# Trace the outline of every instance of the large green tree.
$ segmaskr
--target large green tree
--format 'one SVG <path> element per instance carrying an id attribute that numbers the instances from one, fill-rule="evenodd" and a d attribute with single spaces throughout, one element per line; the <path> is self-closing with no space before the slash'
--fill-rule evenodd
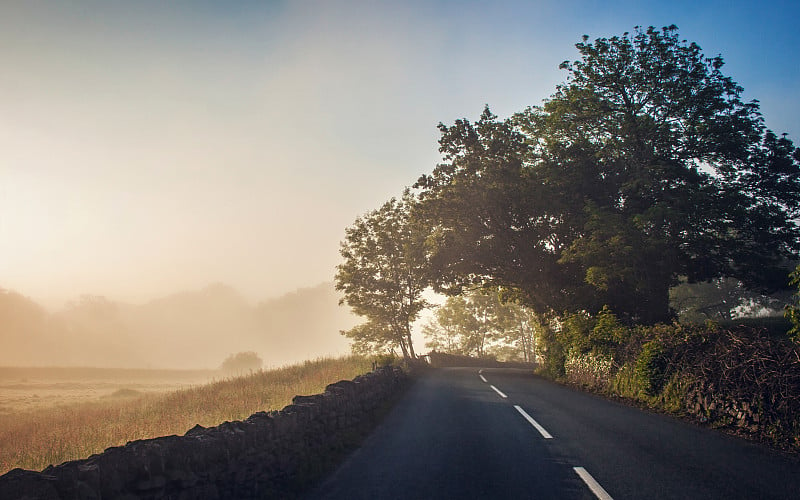
<path id="1" fill-rule="evenodd" d="M 406 359 L 415 358 L 411 326 L 427 303 L 422 294 L 429 287 L 430 277 L 425 241 L 428 235 L 426 227 L 415 222 L 412 212 L 417 200 L 407 189 L 401 199 L 393 198 L 378 209 L 358 218 L 346 231 L 345 240 L 341 243 L 340 252 L 344 260 L 337 268 L 335 279 L 336 289 L 345 293 L 342 302 L 346 302 L 356 314 L 366 318 L 366 323 L 342 333 L 353 340 L 356 348 L 361 352 L 398 347 Z"/>
<path id="2" fill-rule="evenodd" d="M 572 240 L 574 231 L 564 218 L 572 210 L 580 211 L 579 197 L 571 198 L 560 195 L 554 184 L 570 180 L 544 168 L 534 168 L 528 163 L 529 147 L 525 137 L 510 120 L 499 120 L 486 107 L 479 121 L 459 120 L 452 126 L 439 125 L 441 133 L 440 146 L 444 161 L 429 175 L 423 175 L 415 185 L 421 189 L 419 212 L 432 228 L 432 265 L 437 278 L 436 289 L 449 294 L 457 294 L 465 287 L 482 286 L 488 288 L 508 286 L 522 290 L 526 302 L 540 312 L 565 309 L 575 302 L 575 296 L 585 294 L 589 286 L 581 286 L 578 265 L 559 262 L 560 256 Z"/>
<path id="3" fill-rule="evenodd" d="M 455 290 L 466 284 L 502 285 L 520 288 L 527 302 L 540 312 L 572 310 L 598 311 L 604 304 L 630 319 L 649 323 L 670 319 L 669 291 L 682 277 L 692 283 L 722 277 L 735 277 L 749 287 L 765 290 L 785 285 L 786 263 L 799 255 L 800 154 L 789 139 L 765 130 L 757 102 L 743 102 L 741 87 L 722 73 L 722 57 L 706 58 L 697 45 L 680 40 L 675 26 L 661 29 L 637 29 L 631 34 L 577 43 L 580 59 L 562 64 L 569 77 L 542 106 L 529 108 L 507 120 L 499 120 L 487 110 L 475 124 L 463 119 L 450 126 L 440 125 L 443 163 L 418 182 L 428 218 L 438 235 L 438 251 L 433 261 L 441 272 L 440 288 Z"/>

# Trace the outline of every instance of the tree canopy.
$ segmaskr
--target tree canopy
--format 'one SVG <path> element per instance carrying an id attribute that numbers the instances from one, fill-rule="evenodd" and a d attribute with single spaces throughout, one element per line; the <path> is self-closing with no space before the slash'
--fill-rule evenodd
<path id="1" fill-rule="evenodd" d="M 604 304 L 627 319 L 649 323 L 670 319 L 669 289 L 680 281 L 700 282 L 723 277 L 736 278 L 750 288 L 767 290 L 785 286 L 789 263 L 800 252 L 800 151 L 787 139 L 765 129 L 757 101 L 743 102 L 741 87 L 722 72 L 722 57 L 706 58 L 698 45 L 680 40 L 675 25 L 661 29 L 649 28 L 591 42 L 586 37 L 576 45 L 581 59 L 561 64 L 568 78 L 545 103 L 501 121 L 486 108 L 478 121 L 458 120 L 451 126 L 440 124 L 442 163 L 419 180 L 421 212 L 432 229 L 432 263 L 441 290 L 455 292 L 468 285 L 514 287 L 537 312 L 598 311 Z"/>
<path id="2" fill-rule="evenodd" d="M 346 302 L 356 314 L 366 318 L 368 322 L 341 333 L 354 340 L 354 349 L 360 352 L 381 351 L 398 347 L 406 359 L 416 357 L 411 336 L 411 325 L 428 303 L 421 295 L 429 286 L 430 278 L 426 245 L 427 229 L 412 218 L 412 210 L 417 200 L 407 189 L 401 199 L 393 198 L 378 209 L 358 218 L 346 231 L 346 238 L 341 244 L 340 252 L 344 260 L 336 269 L 336 289 L 345 292 L 341 302 Z"/>

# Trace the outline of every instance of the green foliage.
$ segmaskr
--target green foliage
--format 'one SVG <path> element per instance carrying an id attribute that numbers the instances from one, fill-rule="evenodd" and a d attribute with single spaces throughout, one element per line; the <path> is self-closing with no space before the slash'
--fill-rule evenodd
<path id="1" fill-rule="evenodd" d="M 542 370 L 545 374 L 554 378 L 566 377 L 571 381 L 590 386 L 603 386 L 613 379 L 615 367 L 618 363 L 615 357 L 618 349 L 633 337 L 633 330 L 620 322 L 609 307 L 605 306 L 594 316 L 584 312 L 568 314 L 552 321 L 548 329 L 539 323 L 539 356 L 542 360 Z"/>
<path id="2" fill-rule="evenodd" d="M 685 409 L 689 393 L 689 389 L 693 384 L 692 378 L 686 375 L 680 373 L 676 373 L 671 376 L 658 395 L 658 406 L 669 412 L 676 413 L 680 413 Z"/>
<path id="3" fill-rule="evenodd" d="M 546 329 L 544 333 L 540 338 L 540 351 L 542 355 L 542 362 L 538 368 L 538 372 L 543 375 L 556 380 L 560 380 L 564 378 L 566 374 L 565 366 L 566 356 L 564 345 L 556 338 L 556 334 L 550 329 Z"/>
<path id="4" fill-rule="evenodd" d="M 507 120 L 500 120 L 486 108 L 478 121 L 458 120 L 451 126 L 440 125 L 443 163 L 419 180 L 421 211 L 428 225 L 434 227 L 432 263 L 437 274 L 437 289 L 455 291 L 467 286 L 503 286 L 520 291 L 520 297 L 538 313 L 596 311 L 605 303 L 626 321 L 652 324 L 673 319 L 668 291 L 682 279 L 692 284 L 724 277 L 737 278 L 745 287 L 765 291 L 782 287 L 787 261 L 797 258 L 800 247 L 800 154 L 791 141 L 764 129 L 757 102 L 743 102 L 741 87 L 722 73 L 722 57 L 706 58 L 696 44 L 679 40 L 676 26 L 660 29 L 650 28 L 576 44 L 581 59 L 562 64 L 568 78 L 541 107 L 531 107 Z"/>
<path id="5" fill-rule="evenodd" d="M 615 349 L 613 362 L 606 356 L 596 351 L 582 352 L 572 349 L 565 358 L 561 342 L 555 342 L 556 349 L 547 349 L 554 354 L 539 371 L 544 375 L 582 385 L 672 413 L 693 416 L 713 427 L 733 427 L 745 432 L 752 433 L 794 450 L 800 449 L 800 369 L 798 344 L 770 333 L 758 325 L 751 327 L 733 325 L 723 328 L 711 321 L 704 325 L 660 324 L 651 326 L 637 325 L 629 331 L 624 341 Z"/>
<path id="6" fill-rule="evenodd" d="M 608 306 L 603 306 L 603 308 L 598 312 L 594 326 L 591 331 L 590 340 L 594 350 L 603 354 L 610 355 L 614 349 L 627 340 L 630 334 L 630 329 L 620 323 L 618 319 Z"/>
<path id="7" fill-rule="evenodd" d="M 394 350 L 397 344 L 394 334 L 385 324 L 368 320 L 366 323 L 359 324 L 348 330 L 339 332 L 344 336 L 351 340 L 351 350 L 353 354 L 362 356 L 379 355 L 394 355 Z"/>
<path id="8" fill-rule="evenodd" d="M 478 293 L 469 294 L 464 302 L 465 308 L 462 317 L 464 322 L 460 337 L 464 353 L 481 358 L 486 357 L 488 344 L 501 333 L 498 330 L 498 316 L 500 308 L 499 298 L 496 293 Z"/>
<path id="9" fill-rule="evenodd" d="M 593 353 L 610 356 L 616 348 L 630 336 L 630 329 L 622 324 L 608 306 L 604 306 L 594 317 L 584 312 L 579 313 L 567 314 L 560 320 L 562 326 L 556 336 L 557 340 L 569 351 L 574 351 L 579 354 Z"/>
<path id="10" fill-rule="evenodd" d="M 608 393 L 635 400 L 640 396 L 640 387 L 636 379 L 636 369 L 634 363 L 626 363 L 619 368 L 612 376 L 609 380 L 607 388 Z"/>
<path id="11" fill-rule="evenodd" d="M 382 351 L 391 346 L 399 347 L 406 359 L 416 358 L 411 337 L 411 324 L 428 304 L 422 297 L 422 293 L 430 284 L 429 266 L 426 245 L 428 230 L 416 221 L 411 212 L 418 201 L 407 189 L 400 200 L 393 198 L 377 210 L 357 219 L 346 231 L 346 238 L 341 244 L 340 252 L 345 261 L 336 267 L 336 289 L 345 292 L 342 302 L 346 302 L 355 313 L 368 319 L 366 324 L 341 333 L 354 340 L 355 352 L 367 352 Z"/>
<path id="12" fill-rule="evenodd" d="M 652 396 L 658 393 L 662 388 L 665 382 L 665 372 L 664 347 L 659 340 L 653 340 L 644 344 L 638 357 L 635 366 L 635 380 L 637 385 L 645 395 Z"/>
<path id="13" fill-rule="evenodd" d="M 562 319 L 560 331 L 557 333 L 556 338 L 564 347 L 566 351 L 575 351 L 582 354 L 592 351 L 591 332 L 595 324 L 595 319 L 588 314 L 583 312 L 581 313 L 568 314 Z"/>
<path id="14" fill-rule="evenodd" d="M 466 287 L 502 285 L 506 288 L 519 291 L 518 297 L 536 312 L 546 314 L 554 310 L 565 310 L 572 295 L 563 293 L 567 283 L 582 282 L 582 277 L 565 275 L 571 266 L 558 264 L 559 250 L 568 240 L 571 228 L 559 222 L 560 212 L 569 208 L 565 204 L 571 197 L 564 198 L 547 184 L 549 172 L 526 165 L 528 150 L 525 137 L 511 120 L 499 120 L 486 108 L 477 123 L 458 119 L 453 126 L 440 125 L 440 147 L 445 159 L 431 174 L 422 176 L 416 186 L 422 189 L 420 196 L 422 212 L 430 225 L 437 228 L 432 263 L 437 276 L 437 289 L 447 292 L 457 292 Z"/>

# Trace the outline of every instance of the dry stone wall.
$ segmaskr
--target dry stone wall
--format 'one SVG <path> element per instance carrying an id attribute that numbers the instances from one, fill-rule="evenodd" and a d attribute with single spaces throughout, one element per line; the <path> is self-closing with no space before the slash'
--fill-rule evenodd
<path id="1" fill-rule="evenodd" d="M 131 442 L 85 459 L 48 467 L 40 472 L 15 469 L 0 477 L 0 499 L 233 499 L 281 497 L 293 490 L 322 459 L 342 448 L 357 430 L 374 419 L 381 407 L 406 384 L 406 375 L 397 367 L 383 367 L 349 381 L 341 381 L 327 386 L 324 393 L 311 396 L 296 396 L 291 404 L 279 411 L 255 413 L 244 421 L 227 422 L 211 428 L 195 427 L 182 436 L 170 436 Z"/>

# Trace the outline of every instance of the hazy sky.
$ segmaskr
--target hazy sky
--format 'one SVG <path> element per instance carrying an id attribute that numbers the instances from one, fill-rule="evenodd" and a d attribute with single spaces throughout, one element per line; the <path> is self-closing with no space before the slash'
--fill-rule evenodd
<path id="1" fill-rule="evenodd" d="M 566 76 L 557 65 L 578 55 L 573 46 L 583 33 L 593 37 L 618 35 L 637 26 L 678 24 L 682 38 L 698 42 L 708 56 L 721 54 L 727 62 L 724 71 L 745 87 L 746 97 L 760 99 L 768 127 L 800 140 L 799 60 L 796 35 L 800 1 L 486 1 L 142 1 L 5 1 L 0 5 L 0 284 L 53 306 L 82 293 L 104 294 L 116 300 L 137 301 L 222 280 L 255 301 L 332 279 L 345 227 L 432 169 L 438 160 L 436 123 L 477 117 L 486 103 L 501 117 L 542 102 Z"/>

